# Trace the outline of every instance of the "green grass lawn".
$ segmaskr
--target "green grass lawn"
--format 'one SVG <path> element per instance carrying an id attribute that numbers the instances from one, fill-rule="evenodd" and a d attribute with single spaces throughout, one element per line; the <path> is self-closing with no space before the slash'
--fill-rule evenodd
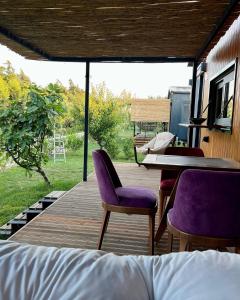
<path id="1" fill-rule="evenodd" d="M 28 207 L 49 193 L 54 190 L 68 190 L 78 183 L 82 181 L 83 169 L 83 146 L 79 151 L 67 153 L 67 162 L 56 162 L 55 164 L 51 158 L 44 168 L 51 183 L 50 187 L 47 186 L 41 176 L 34 172 L 31 177 L 27 176 L 25 170 L 19 167 L 14 167 L 0 172 L 0 226 L 4 224 Z M 99 148 L 96 143 L 90 142 L 89 145 L 88 173 L 93 172 L 93 165 L 91 153 L 93 149 Z M 123 152 L 120 151 L 117 158 L 113 161 L 123 161 L 132 162 L 134 161 L 132 157 L 127 160 Z"/>
<path id="2" fill-rule="evenodd" d="M 51 158 L 44 168 L 51 183 L 50 187 L 47 186 L 41 176 L 34 172 L 31 177 L 27 176 L 25 170 L 17 166 L 0 172 L 0 226 L 4 224 L 31 205 L 36 202 L 49 193 L 54 190 L 68 190 L 78 183 L 82 181 L 83 171 L 83 146 L 81 149 L 75 152 L 67 152 L 67 162 L 56 162 L 55 164 Z M 119 151 L 114 161 L 125 162 L 134 162 L 133 148 L 131 144 L 129 144 L 130 150 L 127 154 L 123 152 L 122 143 L 122 139 L 127 138 L 131 138 L 133 133 L 131 129 L 126 130 L 122 130 L 119 135 Z M 89 146 L 88 173 L 93 172 L 92 150 L 98 148 L 97 144 L 89 139 Z M 140 154 L 140 160 L 143 158 Z"/>
<path id="3" fill-rule="evenodd" d="M 82 180 L 83 164 L 83 149 L 76 152 L 67 153 L 67 162 L 56 162 L 55 164 L 51 158 L 44 168 L 51 183 L 51 187 L 48 187 L 44 182 L 41 176 L 34 172 L 31 177 L 27 176 L 25 170 L 19 167 L 15 167 L 6 170 L 0 173 L 0 226 L 16 216 L 18 214 L 26 208 L 37 201 L 50 192 L 54 190 L 68 190 Z M 96 144 L 90 144 L 89 149 L 88 172 L 92 172 L 93 166 L 91 155 L 92 149 L 96 148 Z"/>

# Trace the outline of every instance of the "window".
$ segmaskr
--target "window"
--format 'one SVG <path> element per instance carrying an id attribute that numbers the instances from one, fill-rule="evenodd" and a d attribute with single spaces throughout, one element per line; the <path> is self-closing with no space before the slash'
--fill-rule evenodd
<path id="1" fill-rule="evenodd" d="M 207 69 L 207 65 L 206 62 L 202 62 L 198 67 L 197 71 L 196 86 L 195 100 L 194 115 L 195 118 L 199 118 L 202 117 L 202 105 L 203 93 L 204 79 L 204 75 Z M 193 128 L 193 137 L 194 145 L 195 147 L 199 147 L 200 141 L 200 128 Z"/>
<path id="2" fill-rule="evenodd" d="M 213 79 L 210 82 L 209 108 L 208 115 L 208 123 L 209 127 L 231 132 L 232 127 L 233 111 L 234 97 L 236 69 L 236 63 L 235 61 L 229 65 L 218 75 Z"/>

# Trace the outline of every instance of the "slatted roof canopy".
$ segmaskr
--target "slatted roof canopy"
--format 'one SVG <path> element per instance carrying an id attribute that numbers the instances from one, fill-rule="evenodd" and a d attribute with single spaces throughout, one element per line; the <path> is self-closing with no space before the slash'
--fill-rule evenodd
<path id="1" fill-rule="evenodd" d="M 45 59 L 73 61 L 78 61 L 94 58 L 106 58 L 129 57 L 134 58 L 175 57 L 184 59 L 195 58 L 206 43 L 210 33 L 214 30 L 231 6 L 238 1 L 220 0 L 215 1 L 203 0 L 141 0 L 120 0 L 116 1 L 110 0 L 20 0 L 0 0 L 0 42 L 29 59 Z"/>

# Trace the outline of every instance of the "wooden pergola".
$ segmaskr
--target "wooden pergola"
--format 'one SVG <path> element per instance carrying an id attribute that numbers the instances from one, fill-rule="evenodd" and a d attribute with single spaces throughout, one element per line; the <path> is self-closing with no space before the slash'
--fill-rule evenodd
<path id="1" fill-rule="evenodd" d="M 170 116 L 170 100 L 168 99 L 133 99 L 131 102 L 131 121 L 134 122 L 169 122 Z"/>
<path id="2" fill-rule="evenodd" d="M 109 0 L 82 1 L 76 0 L 61 0 L 57 1 L 49 0 L 14 0 L 10 1 L 0 0 L 0 42 L 28 59 L 73 62 L 86 62 L 85 124 L 84 163 L 84 169 L 83 180 L 87 180 L 88 125 L 89 81 L 90 62 L 188 62 L 193 65 L 192 96 L 191 115 L 193 115 L 195 94 L 197 64 L 206 56 L 208 52 L 217 42 L 240 12 L 240 6 L 238 0 L 157 0 L 152 1 L 126 0 L 113 1 Z"/>
<path id="3" fill-rule="evenodd" d="M 170 119 L 170 100 L 168 99 L 133 99 L 131 102 L 130 119 L 134 124 L 134 137 L 136 134 L 136 123 L 141 123 L 139 124 L 146 123 L 169 123 Z M 141 124 L 140 127 L 142 126 Z"/>

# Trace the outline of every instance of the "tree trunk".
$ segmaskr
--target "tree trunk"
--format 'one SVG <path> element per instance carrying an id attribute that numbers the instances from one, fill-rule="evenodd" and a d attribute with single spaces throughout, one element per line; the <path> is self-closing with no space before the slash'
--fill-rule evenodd
<path id="1" fill-rule="evenodd" d="M 44 179 L 45 182 L 49 187 L 51 184 L 46 174 L 43 169 L 39 167 L 37 170 L 37 171 Z"/>

